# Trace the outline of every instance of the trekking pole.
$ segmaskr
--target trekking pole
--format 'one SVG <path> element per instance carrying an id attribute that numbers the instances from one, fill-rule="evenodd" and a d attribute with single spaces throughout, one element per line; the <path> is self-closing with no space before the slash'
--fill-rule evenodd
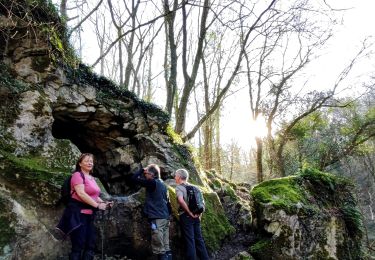
<path id="1" fill-rule="evenodd" d="M 104 227 L 105 229 L 104 224 L 104 216 L 105 210 L 103 210 L 102 212 L 101 210 L 101 215 L 102 215 L 101 219 L 102 223 L 101 228 L 101 252 L 102 250 L 101 255 L 101 259 L 104 260 Z"/>
<path id="2" fill-rule="evenodd" d="M 107 221 L 111 220 L 110 219 L 110 215 L 113 207 L 113 202 L 112 205 L 108 207 L 108 210 L 106 207 L 106 210 L 102 211 L 102 220 L 101 237 L 102 241 L 101 242 L 102 256 L 102 260 L 104 260 L 104 245 L 105 233 L 107 229 Z"/>

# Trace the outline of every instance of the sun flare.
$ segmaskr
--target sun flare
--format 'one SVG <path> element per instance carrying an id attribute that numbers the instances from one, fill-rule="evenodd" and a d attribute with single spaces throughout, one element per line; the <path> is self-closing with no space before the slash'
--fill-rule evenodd
<path id="1" fill-rule="evenodd" d="M 257 119 L 255 120 L 251 119 L 250 122 L 250 129 L 251 133 L 250 133 L 254 138 L 257 137 L 261 138 L 266 136 L 267 134 L 267 129 L 265 119 L 263 115 L 259 115 Z"/>

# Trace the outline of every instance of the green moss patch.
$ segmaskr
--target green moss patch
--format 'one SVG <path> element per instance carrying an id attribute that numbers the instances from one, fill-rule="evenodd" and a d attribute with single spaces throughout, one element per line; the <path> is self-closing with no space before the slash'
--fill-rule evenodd
<path id="1" fill-rule="evenodd" d="M 236 184 L 227 180 L 227 179 L 221 177 L 213 170 L 209 171 L 206 171 L 207 181 L 209 185 L 212 189 L 220 194 L 221 194 L 220 197 L 225 196 L 231 197 L 230 198 L 232 202 L 236 202 L 240 201 L 240 197 L 237 195 L 236 191 L 238 191 L 238 188 Z"/>
<path id="2" fill-rule="evenodd" d="M 165 128 L 163 132 L 165 134 L 170 137 L 171 142 L 172 144 L 172 148 L 175 153 L 178 157 L 178 159 L 179 163 L 183 165 L 190 173 L 189 181 L 194 184 L 199 185 L 203 185 L 201 178 L 195 174 L 196 172 L 196 165 L 199 165 L 199 163 L 194 155 L 194 148 L 191 146 L 184 144 L 182 139 L 180 135 L 175 132 L 172 126 L 168 123 Z"/>
<path id="3" fill-rule="evenodd" d="M 306 203 L 303 191 L 298 184 L 298 178 L 294 176 L 283 178 L 270 180 L 262 183 L 256 186 L 252 189 L 251 194 L 256 201 L 260 203 L 272 204 L 276 209 L 283 209 L 288 212 L 292 212 L 296 210 L 297 203 Z"/>
<path id="4" fill-rule="evenodd" d="M 181 136 L 175 132 L 171 124 L 168 124 L 165 130 L 165 133 L 170 137 L 171 137 L 173 143 L 179 144 L 183 144 L 183 142 Z"/>
<path id="5" fill-rule="evenodd" d="M 30 156 L 21 158 L 7 152 L 0 150 L 0 162 L 1 168 L 0 173 L 8 182 L 16 184 L 19 188 L 28 192 L 28 194 L 36 200 L 46 205 L 52 205 L 59 199 L 59 188 L 69 173 L 63 170 L 65 169 L 59 169 L 46 166 L 44 157 L 34 157 Z M 13 195 L 17 197 L 17 193 Z"/>
<path id="6" fill-rule="evenodd" d="M 265 259 L 265 257 L 260 257 L 265 253 L 265 249 L 266 250 L 272 246 L 272 241 L 268 239 L 260 239 L 259 241 L 251 246 L 250 246 L 249 250 L 252 255 L 257 256 L 262 259 Z"/>
<path id="7" fill-rule="evenodd" d="M 268 232 L 262 229 L 270 224 L 268 218 L 264 218 L 263 214 L 272 214 L 272 211 L 282 210 L 289 215 L 296 215 L 300 226 L 304 227 L 304 231 L 301 233 L 297 232 L 293 237 L 301 245 L 312 239 L 316 242 L 321 245 L 312 251 L 310 255 L 320 257 L 329 255 L 326 249 L 327 238 L 326 229 L 320 230 L 316 228 L 316 223 L 321 223 L 323 226 L 328 227 L 334 216 L 339 226 L 333 229 L 339 228 L 342 237 L 337 242 L 337 257 L 340 259 L 345 256 L 350 255 L 358 257 L 362 256 L 361 243 L 363 232 L 363 227 L 361 215 L 357 207 L 356 200 L 353 194 L 354 185 L 347 179 L 313 169 L 305 169 L 294 176 L 266 181 L 254 187 L 251 192 L 253 198 L 255 211 L 253 211 L 258 221 L 257 226 L 261 229 L 262 238 L 249 249 L 252 253 L 262 259 L 266 259 L 263 254 L 269 254 L 269 258 L 282 253 L 281 251 L 275 252 L 275 249 L 288 248 L 290 243 L 289 238 L 292 234 L 289 225 L 284 225 L 280 234 L 276 236 L 268 237 Z M 262 211 L 267 207 L 267 211 Z M 313 228 L 311 223 L 315 223 Z M 303 237 L 298 237 L 300 233 Z"/>
<path id="8" fill-rule="evenodd" d="M 220 246 L 223 239 L 229 236 L 235 232 L 234 228 L 229 222 L 222 207 L 219 199 L 216 193 L 203 193 L 206 205 L 206 210 L 203 214 L 201 225 L 202 225 L 202 231 L 207 247 L 212 251 L 217 250 Z"/>

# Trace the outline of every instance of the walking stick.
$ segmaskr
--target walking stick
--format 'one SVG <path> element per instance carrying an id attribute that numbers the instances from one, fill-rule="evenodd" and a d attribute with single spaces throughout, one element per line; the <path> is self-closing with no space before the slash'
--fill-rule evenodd
<path id="1" fill-rule="evenodd" d="M 104 209 L 101 213 L 102 216 L 101 217 L 102 224 L 101 231 L 101 259 L 104 260 L 104 228 L 105 228 L 104 226 L 105 222 L 104 224 L 105 219 L 104 221 L 104 215 L 105 211 Z"/>

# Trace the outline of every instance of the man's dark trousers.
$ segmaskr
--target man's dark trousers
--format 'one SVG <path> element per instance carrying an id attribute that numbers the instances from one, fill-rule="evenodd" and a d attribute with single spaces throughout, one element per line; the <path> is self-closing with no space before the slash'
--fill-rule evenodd
<path id="1" fill-rule="evenodd" d="M 199 218 L 193 218 L 187 214 L 185 213 L 180 215 L 180 222 L 181 228 L 185 242 L 186 250 L 186 260 L 195 260 L 197 255 L 200 260 L 207 260 L 209 259 L 208 255 L 202 235 L 201 231 L 200 220 Z"/>

